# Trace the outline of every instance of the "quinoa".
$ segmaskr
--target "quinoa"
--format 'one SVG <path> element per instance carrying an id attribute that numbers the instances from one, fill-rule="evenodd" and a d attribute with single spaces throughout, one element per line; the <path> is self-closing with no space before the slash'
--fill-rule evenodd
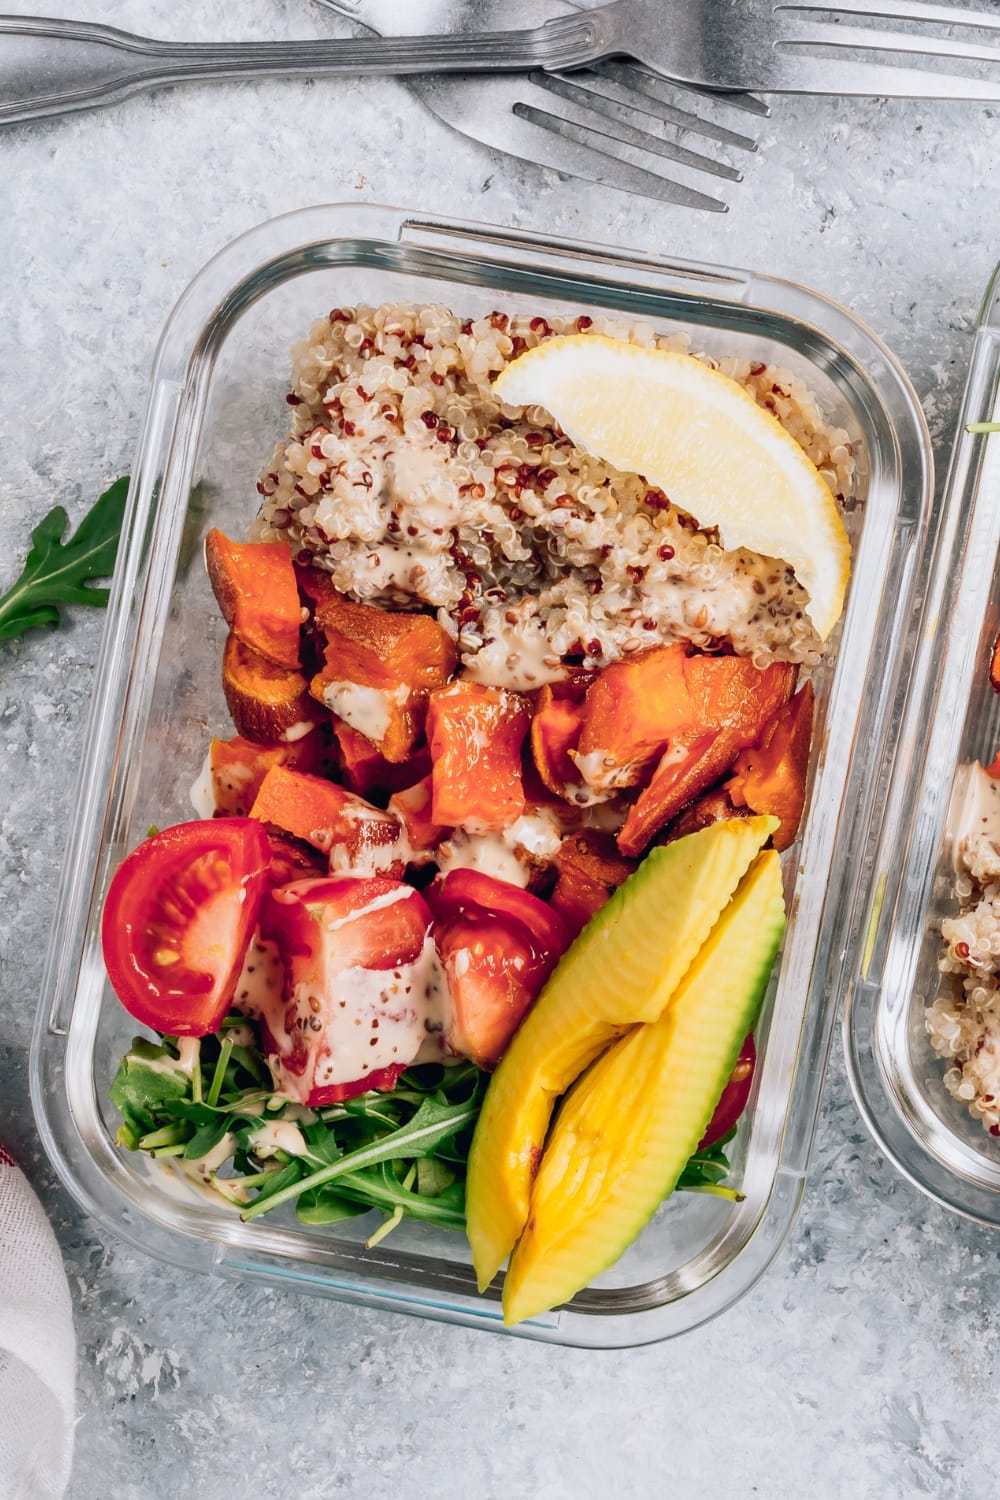
<path id="1" fill-rule="evenodd" d="M 296 555 L 330 570 L 335 587 L 352 598 L 393 608 L 429 608 L 457 642 L 462 665 L 471 676 L 497 686 L 528 690 L 565 675 L 568 661 L 599 668 L 634 651 L 683 639 L 702 650 L 730 648 L 764 666 L 776 659 L 813 667 L 820 659 L 821 645 L 805 610 L 807 597 L 785 563 L 742 550 L 728 551 L 639 475 L 624 473 L 576 448 L 542 408 L 503 406 L 492 392 L 492 382 L 509 361 L 553 335 L 580 332 L 626 338 L 639 345 L 690 352 L 688 337 L 602 319 L 493 314 L 468 320 L 440 305 L 334 308 L 293 351 L 290 436 L 279 443 L 258 484 L 263 503 L 253 534 L 260 539 L 288 538 Z M 736 380 L 796 438 L 840 500 L 850 494 L 855 464 L 846 433 L 828 425 L 809 390 L 792 374 L 769 364 L 695 356 Z"/>
<path id="2" fill-rule="evenodd" d="M 954 894 L 959 910 L 941 922 L 942 945 L 938 960 L 943 987 L 926 1012 L 926 1027 L 933 1050 L 949 1064 L 943 1079 L 947 1089 L 991 1135 L 1000 1135 L 1000 784 L 976 762 L 960 769 L 953 805 Z"/>

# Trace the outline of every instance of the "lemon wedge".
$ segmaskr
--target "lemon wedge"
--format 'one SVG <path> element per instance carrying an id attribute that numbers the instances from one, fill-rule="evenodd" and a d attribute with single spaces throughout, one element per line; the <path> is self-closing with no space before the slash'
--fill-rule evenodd
<path id="1" fill-rule="evenodd" d="M 704 527 L 716 527 L 726 549 L 744 548 L 787 563 L 810 598 L 806 611 L 821 640 L 825 640 L 841 614 L 850 568 L 850 543 L 829 486 L 793 437 L 740 384 L 687 354 L 642 347 L 599 335 L 573 335 L 549 339 L 513 360 L 494 381 L 494 392 L 507 406 L 543 406 L 577 446 L 626 472 L 638 474 Z"/>

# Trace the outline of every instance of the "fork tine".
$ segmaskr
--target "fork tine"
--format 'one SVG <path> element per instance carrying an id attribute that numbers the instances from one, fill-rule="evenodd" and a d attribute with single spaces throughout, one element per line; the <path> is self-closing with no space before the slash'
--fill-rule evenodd
<path id="1" fill-rule="evenodd" d="M 917 22 L 976 27 L 1000 31 L 1000 13 L 990 13 L 966 7 L 929 3 L 925 0 L 837 0 L 837 3 L 821 4 L 816 0 L 790 0 L 776 8 L 782 10 L 808 11 L 812 10 L 835 11 L 884 19 L 892 18 Z"/>
<path id="2" fill-rule="evenodd" d="M 804 20 L 793 23 L 775 39 L 779 48 L 793 48 L 804 45 L 859 49 L 869 52 L 897 52 L 1000 63 L 1000 47 L 939 37 L 926 31 L 911 33 L 883 29 L 843 26 L 836 22 L 823 23 Z"/>
<path id="3" fill-rule="evenodd" d="M 581 87 L 589 86 L 594 80 L 603 80 L 615 90 L 612 96 L 625 106 L 669 124 L 704 136 L 735 148 L 755 152 L 758 144 L 753 138 L 716 124 L 661 98 L 648 86 L 649 80 L 635 67 L 627 64 L 609 63 L 598 65 L 588 70 L 573 73 L 572 80 Z"/>
<path id="4" fill-rule="evenodd" d="M 653 195 L 665 201 L 681 204 L 687 207 L 722 213 L 728 212 L 728 205 L 722 201 L 638 167 L 620 157 L 610 146 L 614 138 L 602 131 L 545 111 L 519 101 L 514 104 L 512 112 L 517 119 L 585 149 L 588 154 L 596 154 L 615 166 L 615 174 L 595 179 L 616 187 L 623 186 L 630 191 Z M 557 168 L 574 175 L 571 167 Z M 640 185 L 644 179 L 648 186 Z"/>
<path id="5" fill-rule="evenodd" d="M 601 117 L 605 124 L 605 128 L 587 126 L 624 144 L 644 150 L 682 165 L 736 182 L 742 181 L 742 173 L 729 165 L 637 128 L 621 117 L 623 111 L 636 109 L 634 105 L 623 105 L 601 94 L 582 87 L 566 76 L 537 72 L 529 75 L 530 82 L 548 93 Z"/>
<path id="6" fill-rule="evenodd" d="M 716 103 L 721 102 L 732 108 L 763 118 L 770 117 L 770 107 L 766 101 L 751 93 L 728 90 L 703 88 L 693 84 L 673 78 L 669 79 L 642 64 L 628 63 L 628 70 L 632 75 L 641 74 L 644 80 L 644 88 L 655 98 L 663 97 L 656 91 L 660 88 L 668 88 L 671 92 L 679 90 Z M 608 68 L 622 67 L 621 63 L 602 62 L 591 65 L 590 71 L 601 72 Z"/>
<path id="7" fill-rule="evenodd" d="M 780 90 L 789 93 L 920 99 L 997 101 L 1000 93 L 996 82 L 935 69 L 911 68 L 889 63 L 868 63 L 851 58 L 810 57 L 801 45 L 792 44 L 787 53 L 794 59 L 794 73 L 790 70 L 781 79 Z"/>

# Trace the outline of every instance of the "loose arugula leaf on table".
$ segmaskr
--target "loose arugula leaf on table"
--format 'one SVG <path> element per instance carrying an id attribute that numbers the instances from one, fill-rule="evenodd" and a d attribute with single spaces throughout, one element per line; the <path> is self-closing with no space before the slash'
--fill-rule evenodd
<path id="1" fill-rule="evenodd" d="M 68 541 L 62 541 L 69 520 L 65 508 L 56 505 L 32 530 L 32 545 L 19 578 L 0 599 L 0 641 L 15 638 L 30 629 L 50 627 L 60 623 L 60 605 L 77 604 L 100 607 L 106 606 L 110 590 L 95 586 L 97 580 L 110 578 L 114 569 L 129 483 L 127 476 L 117 479 L 92 506 Z"/>

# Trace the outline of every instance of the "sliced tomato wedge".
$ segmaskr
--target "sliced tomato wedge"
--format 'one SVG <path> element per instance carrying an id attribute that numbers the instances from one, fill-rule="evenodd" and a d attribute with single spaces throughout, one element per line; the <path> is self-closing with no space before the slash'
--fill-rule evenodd
<path id="1" fill-rule="evenodd" d="M 267 893 L 261 903 L 258 977 L 270 973 L 271 981 L 257 984 L 247 970 L 240 1004 L 260 1022 L 262 1045 L 280 1090 L 310 1107 L 324 1106 L 372 1089 L 391 1089 L 425 1042 L 435 1014 L 434 948 L 427 938 L 432 914 L 415 888 L 387 877 L 325 878 L 299 881 Z"/>
<path id="2" fill-rule="evenodd" d="M 126 857 L 111 880 L 102 918 L 102 942 L 106 967 L 114 990 L 131 1016 L 164 1034 L 196 1036 L 216 1031 L 228 1010 L 255 926 L 271 860 L 271 848 L 262 826 L 250 818 L 226 818 L 181 824 L 153 835 Z"/>
<path id="3" fill-rule="evenodd" d="M 564 921 L 548 904 L 524 889 L 474 870 L 454 870 L 424 892 L 434 917 L 433 936 L 447 979 L 451 1003 L 448 1037 L 452 1050 L 488 1069 L 496 1065 L 526 1012 L 572 938 Z"/>
<path id="4" fill-rule="evenodd" d="M 744 1112 L 748 1101 L 756 1063 L 756 1052 L 754 1038 L 752 1033 L 745 1038 L 737 1061 L 724 1089 L 698 1149 L 706 1149 L 727 1134 L 736 1124 Z"/>

